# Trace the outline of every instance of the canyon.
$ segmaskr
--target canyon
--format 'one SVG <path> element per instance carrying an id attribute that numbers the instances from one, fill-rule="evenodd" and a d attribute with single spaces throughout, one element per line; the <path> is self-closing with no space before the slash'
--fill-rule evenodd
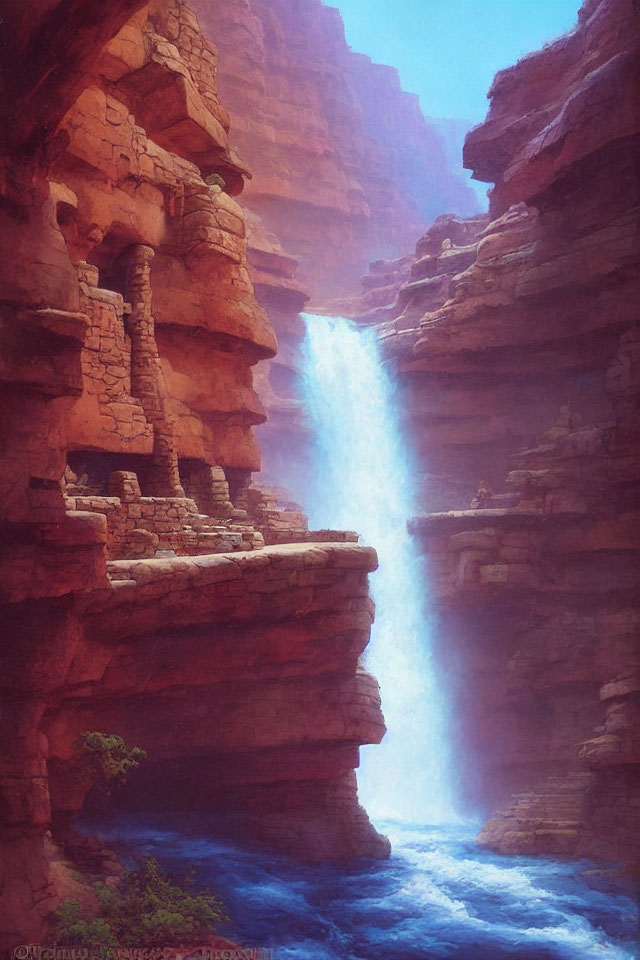
<path id="1" fill-rule="evenodd" d="M 638 148 L 640 132 L 637 11 L 627 0 L 589 1 L 581 7 L 577 30 L 495 76 L 487 120 L 467 136 L 464 161 L 477 178 L 492 183 L 489 215 L 467 219 L 443 214 L 416 245 L 415 255 L 373 264 L 359 296 L 333 301 L 327 308 L 378 330 L 387 361 L 398 375 L 406 429 L 417 448 L 421 511 L 411 528 L 421 545 L 439 619 L 440 659 L 452 686 L 453 736 L 464 765 L 461 788 L 466 810 L 504 811 L 486 824 L 478 840 L 500 852 L 593 855 L 624 862 L 637 872 L 640 856 L 639 578 L 640 574 L 638 303 L 640 273 Z"/>
<path id="2" fill-rule="evenodd" d="M 234 141 L 254 172 L 243 193 L 242 204 L 261 217 L 267 227 L 299 262 L 298 277 L 316 299 L 351 291 L 371 259 L 404 251 L 415 242 L 430 220 L 444 209 L 468 215 L 478 207 L 474 192 L 448 167 L 445 146 L 434 124 L 424 118 L 417 96 L 402 91 L 398 72 L 349 49 L 339 11 L 316 0 L 230 0 L 195 0 L 193 5 L 205 31 L 217 39 L 220 93 L 231 116 Z"/>
<path id="3" fill-rule="evenodd" d="M 585 0 L 575 31 L 496 75 L 487 120 L 466 137 L 465 164 L 492 187 L 489 214 L 478 214 L 474 194 L 447 166 L 442 142 L 393 71 L 349 50 L 338 12 L 316 0 L 110 0 L 36 0 L 8 11 L 0 198 L 2 458 L 2 742 L 0 746 L 0 945 L 45 937 L 48 916 L 62 896 L 52 841 L 72 856 L 79 842 L 73 825 L 90 785 L 77 778 L 75 744 L 83 730 L 115 731 L 149 753 L 126 800 L 138 809 L 205 810 L 233 835 L 306 860 L 388 857 L 389 847 L 358 802 L 355 772 L 360 745 L 380 743 L 385 730 L 377 682 L 361 666 L 374 616 L 367 578 L 376 568 L 375 543 L 362 545 L 354 531 L 310 530 L 302 507 L 308 485 L 310 430 L 301 383 L 302 309 L 347 316 L 375 331 L 395 379 L 405 430 L 416 452 L 420 511 L 411 523 L 438 623 L 436 658 L 447 678 L 463 809 L 489 818 L 478 841 L 500 852 L 603 857 L 635 869 L 640 861 L 640 513 L 638 153 L 640 135 L 639 26 L 633 0 Z M 372 260 L 361 295 L 353 291 Z"/>

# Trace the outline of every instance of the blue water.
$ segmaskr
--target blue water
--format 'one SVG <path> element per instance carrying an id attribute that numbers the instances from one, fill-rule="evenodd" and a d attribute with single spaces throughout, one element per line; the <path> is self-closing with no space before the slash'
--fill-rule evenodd
<path id="1" fill-rule="evenodd" d="M 456 819 L 453 767 L 448 738 L 448 702 L 446 682 L 432 656 L 437 627 L 433 615 L 422 563 L 407 524 L 416 511 L 411 478 L 417 474 L 411 462 L 410 446 L 403 435 L 394 383 L 382 361 L 378 339 L 373 329 L 361 329 L 345 318 L 302 314 L 306 329 L 304 349 L 304 394 L 313 436 L 314 482 L 305 503 L 312 528 L 330 527 L 356 531 L 378 554 L 379 566 L 369 582 L 377 613 L 363 664 L 379 681 L 387 732 L 381 744 L 362 748 L 358 781 L 360 800 L 372 817 L 443 824 Z"/>
<path id="2" fill-rule="evenodd" d="M 505 858 L 476 848 L 473 827 L 426 828 L 395 823 L 377 824 L 392 840 L 393 852 L 389 861 L 360 860 L 348 866 L 300 864 L 285 858 L 210 839 L 211 825 L 200 819 L 172 818 L 150 820 L 122 816 L 107 825 L 86 823 L 120 854 L 152 854 L 177 874 L 193 865 L 199 880 L 222 894 L 232 921 L 221 933 L 247 946 L 272 947 L 274 960 L 504 960 L 625 960 L 638 955 L 634 950 L 638 914 L 631 898 L 604 891 L 608 884 L 601 868 L 587 862 L 567 863 L 520 857 Z"/>

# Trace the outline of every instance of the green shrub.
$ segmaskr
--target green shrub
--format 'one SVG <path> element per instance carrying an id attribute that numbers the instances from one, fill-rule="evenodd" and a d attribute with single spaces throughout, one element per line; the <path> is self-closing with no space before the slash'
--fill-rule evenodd
<path id="1" fill-rule="evenodd" d="M 226 918 L 224 904 L 209 890 L 197 891 L 191 873 L 181 883 L 168 876 L 155 859 L 147 857 L 142 864 L 127 872 L 117 886 L 113 887 L 98 882 L 92 888 L 100 905 L 100 916 L 93 919 L 83 916 L 77 900 L 66 900 L 55 912 L 54 940 L 62 944 L 87 946 L 95 943 L 105 946 L 164 946 L 196 944 L 215 931 Z"/>
<path id="2" fill-rule="evenodd" d="M 80 778 L 91 780 L 96 790 L 110 797 L 114 788 L 120 787 L 126 783 L 128 772 L 137 767 L 146 759 L 146 752 L 138 747 L 128 748 L 123 738 L 115 734 L 106 734 L 98 732 L 84 732 L 74 746 L 79 756 L 77 770 Z"/>
<path id="3" fill-rule="evenodd" d="M 101 918 L 87 918 L 83 916 L 78 900 L 74 899 L 69 899 L 60 904 L 54 914 L 54 925 L 52 933 L 54 941 L 71 946 L 80 946 L 96 944 L 103 946 L 117 946 L 117 942 L 107 922 Z"/>

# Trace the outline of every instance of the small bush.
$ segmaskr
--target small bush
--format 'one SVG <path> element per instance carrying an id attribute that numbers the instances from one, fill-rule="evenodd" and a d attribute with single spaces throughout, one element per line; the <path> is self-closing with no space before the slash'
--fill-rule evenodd
<path id="1" fill-rule="evenodd" d="M 168 876 L 155 859 L 147 857 L 142 864 L 127 872 L 116 888 L 98 882 L 92 888 L 100 904 L 100 916 L 94 919 L 83 916 L 77 900 L 68 900 L 62 903 L 54 913 L 55 925 L 53 931 L 54 940 L 59 943 L 84 946 L 99 944 L 103 946 L 167 946 L 197 944 L 208 934 L 214 933 L 227 918 L 224 906 L 220 899 L 208 890 L 198 891 L 191 873 L 181 883 Z"/>
<path id="2" fill-rule="evenodd" d="M 98 732 L 84 732 L 74 746 L 79 755 L 77 770 L 80 778 L 91 780 L 95 789 L 106 796 L 110 796 L 114 788 L 120 787 L 126 783 L 129 771 L 139 766 L 146 758 L 146 752 L 138 747 L 128 748 L 123 738 L 115 734 L 106 734 Z"/>
<path id="3" fill-rule="evenodd" d="M 107 922 L 101 918 L 86 918 L 83 914 L 77 899 L 69 899 L 60 904 L 54 914 L 54 927 L 52 933 L 54 940 L 65 945 L 80 946 L 97 944 L 108 947 L 118 946 L 113 933 Z"/>

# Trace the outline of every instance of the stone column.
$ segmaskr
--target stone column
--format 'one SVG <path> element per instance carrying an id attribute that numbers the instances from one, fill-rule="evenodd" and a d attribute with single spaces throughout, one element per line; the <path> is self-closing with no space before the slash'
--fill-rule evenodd
<path id="1" fill-rule="evenodd" d="M 251 470 L 242 468 L 228 468 L 225 472 L 228 482 L 231 502 L 236 509 L 245 512 L 248 510 L 248 495 L 247 491 L 251 484 Z"/>
<path id="2" fill-rule="evenodd" d="M 153 456 L 153 465 L 147 480 L 147 491 L 150 495 L 184 497 L 184 492 L 180 483 L 176 443 L 173 422 L 166 409 L 166 387 L 156 341 L 154 320 L 152 312 L 151 267 L 155 251 L 149 246 L 138 244 L 127 248 L 121 256 L 120 261 L 124 271 L 124 294 L 131 307 L 129 330 L 131 338 L 131 393 L 140 399 L 147 420 L 152 424 L 154 433 Z"/>

